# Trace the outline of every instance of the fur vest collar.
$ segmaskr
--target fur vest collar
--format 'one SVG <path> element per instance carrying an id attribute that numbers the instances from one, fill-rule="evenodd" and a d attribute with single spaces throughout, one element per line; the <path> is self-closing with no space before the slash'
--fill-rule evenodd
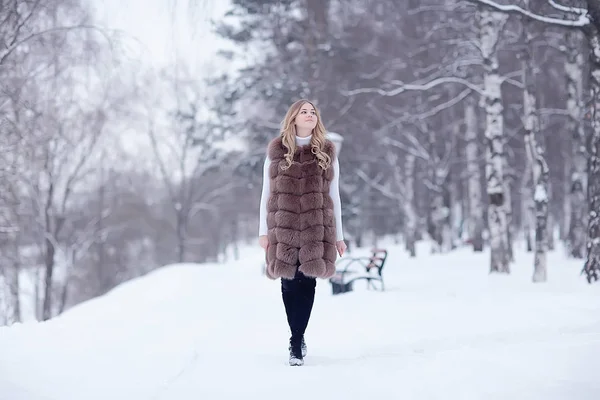
<path id="1" fill-rule="evenodd" d="M 279 136 L 269 142 L 268 155 L 271 161 L 269 172 L 271 192 L 267 204 L 267 221 L 269 245 L 266 254 L 266 274 L 271 279 L 283 278 L 293 279 L 297 269 L 307 276 L 326 279 L 334 275 L 337 254 L 335 246 L 336 232 L 333 203 L 329 194 L 330 184 L 333 177 L 333 166 L 323 171 L 319 166 L 316 156 L 311 152 L 310 144 L 297 147 L 293 157 L 294 162 L 288 170 L 281 170 L 279 165 L 286 165 L 285 155 L 287 150 Z M 324 150 L 333 161 L 336 155 L 334 143 L 326 139 Z"/>

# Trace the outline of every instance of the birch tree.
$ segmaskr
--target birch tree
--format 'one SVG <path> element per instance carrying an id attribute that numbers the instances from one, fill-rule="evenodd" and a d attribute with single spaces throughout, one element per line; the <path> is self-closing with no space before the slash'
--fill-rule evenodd
<path id="1" fill-rule="evenodd" d="M 406 245 L 406 249 L 409 253 L 410 257 L 416 257 L 416 246 L 417 224 L 417 215 L 414 204 L 415 199 L 414 192 L 414 188 L 416 156 L 411 153 L 405 155 L 404 172 L 405 196 L 402 210 L 406 219 L 404 233 Z"/>
<path id="2" fill-rule="evenodd" d="M 506 5 L 500 4 L 492 0 L 469 0 L 487 6 L 495 10 L 510 13 L 516 13 L 537 21 L 573 29 L 580 29 L 586 37 L 590 51 L 589 59 L 590 67 L 590 85 L 592 104 L 591 114 L 593 131 L 588 144 L 589 155 L 587 165 L 588 182 L 587 199 L 589 213 L 588 218 L 587 239 L 587 256 L 583 269 L 589 282 L 598 280 L 600 268 L 600 216 L 598 212 L 600 208 L 600 161 L 598 154 L 600 143 L 600 115 L 598 111 L 600 99 L 600 3 L 596 0 L 585 0 L 587 8 L 582 8 L 562 5 L 554 0 L 548 0 L 551 6 L 566 15 L 565 19 L 540 15 L 513 4 Z"/>
<path id="3" fill-rule="evenodd" d="M 525 42 L 528 48 L 523 51 L 523 80 L 525 88 L 524 93 L 524 138 L 528 160 L 529 170 L 531 174 L 532 189 L 528 193 L 531 197 L 526 202 L 534 204 L 535 218 L 535 248 L 533 282 L 545 282 L 547 278 L 547 267 L 546 263 L 548 206 L 548 177 L 549 173 L 548 166 L 544 157 L 544 151 L 538 140 L 540 123 L 539 123 L 537 99 L 534 81 L 533 61 L 529 55 L 529 47 L 532 37 L 531 28 L 526 26 L 525 31 L 526 38 Z"/>
<path id="4" fill-rule="evenodd" d="M 468 221 L 469 237 L 472 242 L 474 252 L 479 252 L 483 251 L 483 241 L 484 217 L 482 197 L 480 179 L 481 181 L 481 169 L 479 163 L 480 156 L 479 149 L 480 138 L 477 120 L 476 100 L 471 96 L 466 100 L 464 109 L 465 117 L 466 167 L 469 217 Z"/>
<path id="5" fill-rule="evenodd" d="M 589 141 L 588 178 L 588 198 L 589 216 L 587 242 L 587 258 L 583 270 L 589 283 L 600 280 L 600 114 L 600 110 L 598 110 L 598 101 L 600 97 L 600 60 L 600 40 L 595 40 L 596 64 L 593 79 L 593 97 L 596 103 L 593 112 L 594 130 Z M 600 13 L 595 15 L 600 18 Z"/>
<path id="6" fill-rule="evenodd" d="M 452 248 L 452 241 L 448 234 L 450 230 L 450 208 L 445 203 L 445 193 L 457 136 L 451 131 L 450 138 L 442 141 L 439 143 L 433 130 L 431 129 L 423 133 L 428 133 L 428 150 L 425 158 L 428 164 L 429 176 L 427 183 L 429 187 L 431 197 L 428 216 L 429 218 L 429 233 L 433 240 L 432 253 L 440 253 L 448 251 Z"/>
<path id="7" fill-rule="evenodd" d="M 526 202 L 534 204 L 535 218 L 535 248 L 533 282 L 545 282 L 547 278 L 546 252 L 548 245 L 547 241 L 548 229 L 548 216 L 549 170 L 544 155 L 543 145 L 540 136 L 540 128 L 538 98 L 535 83 L 535 71 L 537 66 L 531 54 L 534 35 L 531 21 L 523 18 L 525 49 L 521 52 L 524 89 L 523 93 L 524 129 L 525 136 L 524 138 L 528 162 L 532 176 L 532 189 L 529 193 L 531 197 Z M 529 7 L 529 1 L 526 1 L 525 6 Z"/>
<path id="8" fill-rule="evenodd" d="M 568 207 L 565 213 L 569 222 L 567 243 L 571 256 L 577 258 L 583 258 L 585 253 L 586 221 L 586 213 L 587 205 L 585 199 L 587 188 L 587 177 L 586 162 L 587 158 L 585 134 L 584 129 L 583 78 L 585 58 L 580 45 L 580 39 L 581 33 L 575 30 L 569 30 L 566 35 L 567 44 L 564 51 L 566 56 L 565 67 L 568 93 L 567 108 L 569 121 L 568 130 L 571 135 L 571 165 L 569 169 L 568 186 L 569 194 L 567 203 Z"/>
<path id="9" fill-rule="evenodd" d="M 439 85 L 451 83 L 460 83 L 477 92 L 481 95 L 486 115 L 485 135 L 486 141 L 486 172 L 488 203 L 488 228 L 490 232 L 490 245 L 491 249 L 490 272 L 509 273 L 510 249 L 507 215 L 507 202 L 510 198 L 505 181 L 505 162 L 504 145 L 505 141 L 504 130 L 502 96 L 502 85 L 510 80 L 499 72 L 498 58 L 496 52 L 499 45 L 502 29 L 508 18 L 507 14 L 483 7 L 478 11 L 479 43 L 484 70 L 483 83 L 481 87 L 461 78 L 448 76 L 430 80 L 427 84 L 409 84 L 397 81 L 393 82 L 396 88 L 388 90 L 372 88 L 355 89 L 346 92 L 347 96 L 362 93 L 377 93 L 387 96 L 395 96 L 406 91 L 421 90 L 429 90 Z"/>
<path id="10" fill-rule="evenodd" d="M 486 166 L 487 194 L 489 198 L 488 215 L 488 227 L 490 235 L 490 245 L 491 257 L 490 272 L 509 273 L 509 257 L 508 228 L 505 204 L 506 198 L 506 188 L 504 184 L 504 165 L 505 161 L 504 146 L 505 138 L 504 133 L 502 95 L 501 89 L 503 79 L 499 73 L 498 59 L 496 51 L 502 30 L 509 16 L 503 13 L 483 8 L 478 11 L 478 21 L 480 29 L 481 50 L 485 69 L 484 74 L 484 105 L 486 112 L 486 128 L 485 132 L 486 144 Z"/>
<path id="11" fill-rule="evenodd" d="M 587 198 L 589 214 L 588 218 L 587 249 L 587 257 L 583 269 L 589 282 L 600 280 L 600 5 L 599 1 L 587 0 L 588 12 L 590 22 L 584 27 L 584 32 L 588 38 L 590 48 L 591 92 L 591 98 L 593 102 L 592 113 L 592 121 L 593 131 L 589 140 L 588 149 L 588 169 Z M 583 10 L 579 10 L 580 14 L 583 15 Z"/>

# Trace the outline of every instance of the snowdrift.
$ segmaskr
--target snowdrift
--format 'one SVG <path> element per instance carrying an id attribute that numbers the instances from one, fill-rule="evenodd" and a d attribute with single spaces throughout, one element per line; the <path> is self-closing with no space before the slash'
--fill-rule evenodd
<path id="1" fill-rule="evenodd" d="M 308 354 L 303 367 L 287 366 L 288 331 L 278 281 L 270 281 L 261 275 L 262 252 L 258 248 L 243 249 L 242 260 L 220 265 L 183 264 L 166 266 L 144 277 L 124 284 L 106 295 L 80 305 L 45 323 L 29 323 L 0 329 L 0 400 L 84 400 L 290 399 L 425 399 L 461 399 L 596 400 L 600 391 L 600 285 L 588 285 L 579 274 L 582 263 L 567 259 L 558 251 L 549 254 L 549 282 L 532 284 L 533 255 L 516 248 L 516 261 L 509 276 L 488 274 L 488 253 L 474 254 L 466 248 L 444 255 L 429 255 L 427 246 L 421 245 L 417 259 L 409 259 L 401 246 L 388 246 L 390 253 L 384 272 L 386 292 L 367 291 L 358 284 L 354 292 L 333 296 L 328 281 L 318 280 L 314 311 L 306 335 Z"/>

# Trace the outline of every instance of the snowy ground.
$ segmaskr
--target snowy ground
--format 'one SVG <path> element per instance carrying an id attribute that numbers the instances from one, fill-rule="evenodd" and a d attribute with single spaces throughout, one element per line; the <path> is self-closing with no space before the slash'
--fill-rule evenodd
<path id="1" fill-rule="evenodd" d="M 385 272 L 387 292 L 368 292 L 360 287 L 354 292 L 333 297 L 328 282 L 319 280 L 314 310 L 307 334 L 308 355 L 304 367 L 287 366 L 287 327 L 278 284 L 261 276 L 262 254 L 256 248 L 244 250 L 244 261 L 220 265 L 171 265 L 140 279 L 125 284 L 103 297 L 75 307 L 60 317 L 43 324 L 26 324 L 0 329 L 0 400 L 64 400 L 313 399 L 459 399 L 598 400 L 600 393 L 600 284 L 590 285 L 579 274 L 582 263 L 566 260 L 559 250 L 549 255 L 549 283 L 531 284 L 532 256 L 519 250 L 511 276 L 488 275 L 488 254 L 475 255 L 466 249 L 442 256 L 431 256 L 421 246 L 419 258 L 411 260 L 400 247 L 392 247 Z"/>

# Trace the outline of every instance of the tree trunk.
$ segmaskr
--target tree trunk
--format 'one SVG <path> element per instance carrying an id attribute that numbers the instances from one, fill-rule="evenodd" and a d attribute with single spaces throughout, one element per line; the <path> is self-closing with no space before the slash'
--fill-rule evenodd
<path id="1" fill-rule="evenodd" d="M 504 144 L 505 140 L 503 121 L 503 111 L 501 87 L 503 78 L 500 76 L 496 49 L 501 31 L 507 21 L 508 15 L 504 13 L 484 9 L 479 12 L 479 19 L 482 55 L 485 68 L 484 81 L 486 120 L 486 168 L 487 194 L 489 198 L 488 213 L 488 223 L 490 234 L 491 257 L 490 262 L 490 272 L 509 273 L 508 234 L 505 203 L 506 199 L 504 180 Z"/>
<path id="2" fill-rule="evenodd" d="M 583 270 L 589 283 L 599 280 L 600 270 L 600 113 L 598 109 L 600 101 L 600 42 L 599 31 L 596 26 L 592 25 L 587 27 L 585 32 L 589 39 L 591 80 L 591 98 L 593 102 L 593 108 L 591 106 L 593 131 L 589 139 L 588 150 L 589 154 L 587 166 L 588 170 L 587 198 L 589 214 L 588 219 L 587 250 L 587 258 Z M 600 21 L 600 6 L 588 0 L 588 6 L 596 22 Z"/>
<path id="3" fill-rule="evenodd" d="M 449 186 L 449 209 L 450 213 L 448 221 L 449 234 L 450 234 L 449 242 L 450 246 L 449 250 L 454 250 L 459 245 L 461 238 L 461 221 L 464 220 L 462 204 L 460 197 L 459 189 L 458 170 L 450 175 Z M 456 138 L 460 133 L 460 131 L 455 132 Z"/>
<path id="4" fill-rule="evenodd" d="M 240 236 L 241 236 L 239 230 L 240 230 L 240 226 L 239 221 L 237 218 L 233 218 L 231 224 L 231 239 L 230 243 L 232 243 L 233 249 L 233 256 L 236 261 L 240 259 L 240 255 L 239 248 L 238 244 Z"/>
<path id="5" fill-rule="evenodd" d="M 434 131 L 429 129 L 425 126 L 424 128 L 428 131 L 429 139 L 429 151 L 431 159 L 429 161 L 429 178 L 431 185 L 429 189 L 429 202 L 428 229 L 430 237 L 432 241 L 432 253 L 442 253 L 444 248 L 444 243 L 443 230 L 447 215 L 444 202 L 443 193 L 444 174 L 441 170 L 440 159 L 437 154 Z"/>
<path id="6" fill-rule="evenodd" d="M 562 182 L 563 186 L 562 191 L 563 195 L 562 208 L 562 216 L 560 224 L 560 240 L 564 243 L 566 247 L 570 249 L 569 235 L 571 212 L 571 204 L 570 197 L 572 160 L 571 151 L 565 149 L 567 142 L 570 146 L 571 142 L 568 138 L 562 146 L 563 160 L 563 171 Z"/>
<path id="7" fill-rule="evenodd" d="M 324 77 L 331 76 L 331 71 L 325 70 L 332 67 L 331 63 L 324 62 L 322 48 L 330 38 L 329 31 L 329 12 L 331 0 L 304 0 L 304 5 L 306 12 L 306 33 L 304 36 L 304 46 L 306 53 L 306 62 L 305 67 L 308 72 L 307 76 L 312 77 L 306 84 L 308 91 L 306 97 L 320 98 L 322 101 L 326 101 L 325 85 L 323 83 Z"/>
<path id="8" fill-rule="evenodd" d="M 21 321 L 20 286 L 21 255 L 19 251 L 21 242 L 21 236 L 19 231 L 14 234 L 10 233 L 7 238 L 9 243 L 7 245 L 7 252 L 13 254 L 6 259 L 6 264 L 0 266 L 0 282 L 2 282 L 0 289 L 1 290 L 0 297 L 4 301 L 6 308 L 6 323 L 10 324 Z"/>
<path id="9" fill-rule="evenodd" d="M 543 140 L 540 134 L 540 121 L 539 121 L 534 69 L 536 68 L 530 54 L 534 35 L 531 29 L 533 22 L 524 19 L 525 35 L 525 50 L 521 53 L 522 57 L 523 81 L 525 88 L 523 93 L 524 99 L 524 126 L 525 134 L 524 139 L 526 151 L 528 158 L 528 164 L 531 168 L 532 178 L 532 191 L 527 191 L 532 197 L 535 213 L 535 248 L 533 282 L 545 282 L 547 278 L 547 271 L 546 254 L 548 242 L 547 238 L 548 230 L 547 224 L 548 220 L 549 186 L 549 169 L 544 156 Z"/>
<path id="10" fill-rule="evenodd" d="M 48 190 L 46 202 L 44 210 L 44 232 L 45 236 L 44 241 L 44 264 L 45 268 L 43 301 L 42 310 L 42 320 L 46 321 L 52 318 L 52 311 L 53 301 L 52 297 L 53 287 L 53 277 L 55 262 L 55 247 L 52 238 L 56 238 L 56 235 L 52 234 L 57 231 L 57 227 L 53 226 L 52 222 L 57 223 L 56 219 L 51 216 L 52 203 L 53 201 L 55 188 L 53 183 L 51 183 Z"/>
<path id="11" fill-rule="evenodd" d="M 554 215 L 550 212 L 548 212 L 547 225 L 547 246 L 548 250 L 554 250 L 555 246 L 555 229 L 556 223 Z M 550 182 L 548 181 L 547 187 L 548 203 L 551 203 L 552 186 Z"/>
<path id="12" fill-rule="evenodd" d="M 504 204 L 506 219 L 506 233 L 507 237 L 506 241 L 507 245 L 507 255 L 509 262 L 514 262 L 513 244 L 513 209 L 512 200 L 511 183 L 514 179 L 514 168 L 511 167 L 506 156 L 502 159 L 505 167 L 503 171 L 504 181 Z"/>
<path id="13" fill-rule="evenodd" d="M 585 60 L 579 40 L 579 32 L 570 30 L 567 34 L 567 40 L 565 69 L 568 95 L 567 106 L 568 116 L 568 131 L 571 136 L 571 157 L 570 185 L 568 198 L 570 211 L 569 223 L 568 244 L 569 251 L 572 257 L 579 258 L 584 258 L 585 239 L 586 209 L 585 195 L 587 184 L 587 176 L 586 167 L 587 159 L 584 126 L 582 122 L 584 118 L 583 91 L 583 69 L 585 65 Z"/>
<path id="14" fill-rule="evenodd" d="M 12 318 L 13 322 L 21 322 L 21 314 L 20 291 L 20 274 L 21 270 L 20 265 L 20 260 L 18 260 L 13 263 L 12 275 L 9 280 L 11 298 L 12 302 Z"/>
<path id="15" fill-rule="evenodd" d="M 414 206 L 414 178 L 416 158 L 413 154 L 408 153 L 405 160 L 404 177 L 403 179 L 405 187 L 404 200 L 402 203 L 402 207 L 405 218 L 405 233 L 406 247 L 411 257 L 416 257 L 416 235 L 417 223 L 416 212 Z"/>
<path id="16" fill-rule="evenodd" d="M 177 250 L 177 262 L 183 263 L 185 259 L 186 243 L 185 220 L 186 217 L 184 215 L 181 203 L 177 203 L 175 208 L 176 216 L 176 228 Z"/>
<path id="17" fill-rule="evenodd" d="M 588 222 L 587 253 L 587 258 L 584 267 L 584 269 L 588 282 L 598 281 L 600 273 L 600 114 L 598 110 L 594 110 L 593 124 L 594 128 L 591 136 L 589 149 L 590 153 L 588 164 L 588 188 L 587 195 L 589 211 Z M 594 72 L 593 83 L 593 95 L 596 102 L 599 98 L 600 94 L 600 68 Z M 598 50 L 600 55 L 600 42 Z"/>
<path id="18" fill-rule="evenodd" d="M 53 303 L 52 298 L 54 263 L 55 247 L 50 239 L 46 238 L 44 242 L 45 246 L 44 262 L 45 266 L 44 288 L 42 318 L 45 321 L 52 318 L 52 307 Z"/>
<path id="19" fill-rule="evenodd" d="M 522 223 L 524 239 L 526 244 L 526 252 L 533 252 L 533 247 L 532 232 L 534 224 L 535 208 L 533 198 L 533 193 L 531 190 L 535 185 L 534 181 L 532 180 L 533 174 L 531 162 L 531 157 L 527 156 L 525 162 L 525 169 L 521 184 L 521 192 L 522 199 L 521 203 L 522 207 Z"/>
<path id="20" fill-rule="evenodd" d="M 95 234 L 96 238 L 96 267 L 97 281 L 95 291 L 98 296 L 107 292 L 112 286 L 112 277 L 105 263 L 106 254 L 105 247 L 105 237 L 101 233 L 104 228 L 104 212 L 106 205 L 107 189 L 108 179 L 106 179 L 106 168 L 103 166 L 100 171 L 100 184 L 98 192 L 98 200 L 99 198 L 97 214 L 98 222 L 96 226 Z M 102 159 L 106 159 L 104 153 Z"/>
<path id="21" fill-rule="evenodd" d="M 0 267 L 0 316 L 2 319 L 2 323 L 0 325 L 10 325 L 16 322 L 21 322 L 21 315 L 19 295 L 19 264 L 18 260 L 13 262 L 8 262 Z"/>
<path id="22" fill-rule="evenodd" d="M 525 141 L 527 152 L 532 168 L 534 190 L 532 194 L 535 207 L 535 250 L 533 282 L 545 282 L 547 279 L 547 270 L 546 259 L 547 243 L 548 197 L 548 189 L 549 169 L 544 157 L 544 153 L 542 147 L 537 144 L 535 134 L 538 130 L 539 124 L 536 109 L 536 99 L 533 93 L 534 88 L 532 76 L 528 74 L 526 81 L 524 108 L 525 112 Z M 525 66 L 526 70 L 530 67 Z"/>
<path id="23" fill-rule="evenodd" d="M 534 194 L 536 218 L 534 272 L 532 278 L 533 282 L 545 282 L 547 279 L 547 266 L 546 259 L 547 241 L 546 236 L 548 232 L 546 226 L 548 215 L 548 195 L 547 197 L 548 167 L 541 152 L 537 152 L 532 156 L 537 158 L 536 163 L 534 168 L 534 172 L 536 184 Z M 530 146 L 533 148 L 535 145 L 533 142 Z"/>
<path id="24" fill-rule="evenodd" d="M 474 252 L 479 252 L 483 251 L 483 233 L 484 221 L 483 204 L 480 181 L 481 177 L 481 171 L 479 163 L 479 153 L 478 149 L 479 141 L 475 99 L 469 98 L 466 103 L 465 110 L 465 116 L 466 130 L 465 134 L 468 184 L 467 183 L 469 215 L 468 221 L 469 237 L 472 243 Z"/>

